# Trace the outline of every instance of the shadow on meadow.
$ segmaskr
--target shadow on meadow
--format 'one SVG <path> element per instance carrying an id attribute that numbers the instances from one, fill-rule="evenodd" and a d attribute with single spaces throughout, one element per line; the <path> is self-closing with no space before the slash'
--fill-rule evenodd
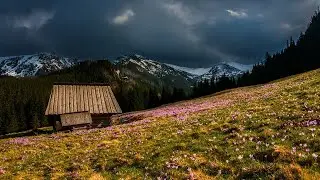
<path id="1" fill-rule="evenodd" d="M 55 132 L 52 127 L 44 127 L 46 128 L 41 128 L 33 130 L 24 131 L 22 132 L 12 133 L 4 135 L 2 135 L 1 134 L 0 139 L 15 138 L 19 137 L 34 136 L 45 134 L 51 134 Z"/>

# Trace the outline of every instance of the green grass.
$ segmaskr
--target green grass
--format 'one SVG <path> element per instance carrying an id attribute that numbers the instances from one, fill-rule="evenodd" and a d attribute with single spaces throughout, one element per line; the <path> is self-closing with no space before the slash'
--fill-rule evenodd
<path id="1" fill-rule="evenodd" d="M 264 85 L 240 88 L 210 96 L 166 106 L 148 111 L 123 116 L 123 118 L 138 116 L 142 120 L 101 129 L 86 130 L 69 133 L 46 134 L 35 136 L 19 138 L 11 138 L 0 140 L 0 179 L 13 179 L 17 178 L 36 179 L 154 179 L 185 179 L 189 178 L 204 179 L 320 179 L 320 126 L 307 126 L 306 122 L 313 120 L 320 120 L 320 69 L 310 72 L 277 81 Z"/>

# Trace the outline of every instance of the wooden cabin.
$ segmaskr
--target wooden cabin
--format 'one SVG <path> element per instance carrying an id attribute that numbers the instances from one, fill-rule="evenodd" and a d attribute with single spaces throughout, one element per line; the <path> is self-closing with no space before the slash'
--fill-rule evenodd
<path id="1" fill-rule="evenodd" d="M 122 111 L 114 95 L 110 86 L 106 84 L 98 83 L 91 84 L 69 83 L 55 83 L 53 86 L 47 108 L 45 114 L 53 126 L 55 130 L 70 130 L 80 128 L 87 128 L 104 127 L 110 125 L 110 119 L 111 115 L 122 113 Z"/>

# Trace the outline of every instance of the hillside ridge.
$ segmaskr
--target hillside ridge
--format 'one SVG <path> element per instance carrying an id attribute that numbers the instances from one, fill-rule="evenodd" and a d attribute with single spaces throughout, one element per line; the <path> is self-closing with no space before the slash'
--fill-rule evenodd
<path id="1" fill-rule="evenodd" d="M 293 76 L 275 82 L 255 86 L 238 88 L 222 93 L 187 101 L 177 103 L 147 111 L 121 116 L 114 120 L 113 126 L 101 129 L 96 129 L 29 137 L 13 138 L 0 140 L 0 178 L 26 177 L 35 178 L 46 176 L 53 178 L 65 177 L 76 178 L 120 178 L 131 177 L 137 179 L 143 178 L 150 179 L 156 177 L 162 179 L 190 178 L 205 179 L 219 178 L 236 179 L 276 178 L 285 179 L 293 177 L 299 179 L 320 178 L 319 160 L 320 128 L 317 123 L 320 118 L 320 69 Z M 120 125 L 114 125 L 120 123 L 129 123 Z"/>

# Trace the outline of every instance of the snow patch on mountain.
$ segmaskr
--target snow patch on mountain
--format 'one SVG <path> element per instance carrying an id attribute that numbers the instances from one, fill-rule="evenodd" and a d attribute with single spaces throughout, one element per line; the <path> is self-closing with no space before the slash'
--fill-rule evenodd
<path id="1" fill-rule="evenodd" d="M 193 68 L 183 67 L 175 65 L 169 64 L 165 64 L 179 71 L 183 71 L 188 73 L 194 75 L 193 78 L 199 81 L 206 79 L 211 79 L 212 77 L 219 78 L 223 76 L 224 75 L 228 77 L 233 77 L 238 76 L 242 74 L 247 71 L 249 71 L 252 69 L 253 65 L 246 65 L 234 62 L 223 62 L 219 63 L 214 65 L 214 66 L 207 68 Z"/>
<path id="2" fill-rule="evenodd" d="M 179 66 L 170 64 L 166 64 L 166 65 L 171 67 L 177 70 L 182 71 L 189 73 L 193 75 L 200 76 L 210 71 L 211 68 L 210 67 L 208 68 L 192 68 Z"/>
<path id="3" fill-rule="evenodd" d="M 242 64 L 235 62 L 227 62 L 225 63 L 240 70 L 245 72 L 246 71 L 251 71 L 253 67 L 253 64 L 248 64 L 250 65 L 246 64 Z"/>
<path id="4" fill-rule="evenodd" d="M 158 72 L 162 70 L 162 68 L 161 64 L 158 63 L 151 60 L 143 59 L 144 58 L 140 56 L 138 57 L 142 59 L 134 59 L 130 58 L 129 61 L 129 62 L 133 63 L 137 65 L 143 69 L 154 75 Z"/>
<path id="5" fill-rule="evenodd" d="M 199 80 L 210 79 L 213 77 L 218 78 L 219 78 L 223 76 L 230 77 L 235 77 L 240 75 L 244 73 L 245 72 L 232 66 L 228 64 L 224 63 L 220 63 L 215 65 L 214 65 L 208 72 L 196 78 Z"/>
<path id="6" fill-rule="evenodd" d="M 48 53 L 38 53 L 40 54 L 28 55 L 14 56 L 4 57 L 0 57 L 0 75 L 4 75 L 20 77 L 40 75 L 47 74 L 54 71 L 60 70 L 65 68 L 70 67 L 75 64 L 75 60 L 70 59 L 68 58 L 60 57 L 56 55 Z"/>
<path id="7" fill-rule="evenodd" d="M 144 56 L 134 54 L 134 55 L 123 56 L 118 58 L 114 63 L 119 70 L 122 77 L 128 80 L 137 81 L 135 80 L 143 81 L 147 81 L 152 83 L 161 82 L 170 84 L 174 83 L 175 85 L 180 84 L 177 86 L 184 87 L 189 87 L 194 81 L 195 75 L 190 74 L 186 72 L 177 70 L 163 63 L 143 57 Z"/>

